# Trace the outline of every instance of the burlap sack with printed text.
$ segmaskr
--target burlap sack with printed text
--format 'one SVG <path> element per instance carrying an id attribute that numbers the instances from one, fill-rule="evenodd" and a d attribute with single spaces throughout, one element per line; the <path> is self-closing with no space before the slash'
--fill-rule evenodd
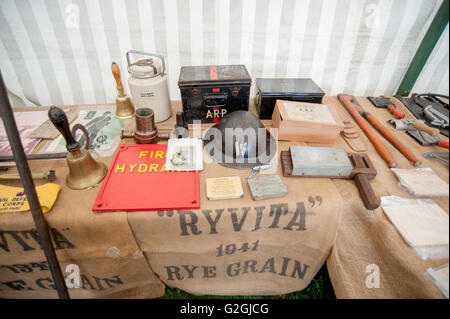
<path id="1" fill-rule="evenodd" d="M 68 170 L 64 161 L 30 161 L 32 171 L 56 170 L 57 183 L 61 185 L 62 189 L 53 209 L 45 215 L 51 229 L 59 262 L 64 276 L 74 278 L 78 274 L 74 271 L 79 268 L 79 288 L 70 288 L 69 293 L 71 298 L 155 298 L 163 295 L 165 286 L 153 273 L 138 246 L 127 222 L 126 213 L 121 212 L 104 214 L 93 213 L 91 209 L 98 192 L 98 188 L 83 190 L 72 190 L 65 186 L 64 180 Z M 30 211 L 18 213 L 0 213 L 0 298 L 58 298 L 44 253 L 40 245 L 38 236 Z M 19 182 L 4 182 L 12 186 L 20 186 Z M 36 181 L 37 186 L 45 182 Z M 109 164 L 110 159 L 103 160 Z"/>
<path id="2" fill-rule="evenodd" d="M 138 212 L 128 213 L 128 220 L 138 243 L 153 270 L 165 284 L 199 295 L 209 294 L 220 295 L 261 295 L 282 294 L 305 289 L 328 257 L 335 240 L 342 213 L 342 200 L 330 179 L 304 179 L 300 185 L 297 178 L 283 178 L 288 190 L 288 196 L 260 201 L 252 200 L 246 180 L 250 172 L 246 170 L 234 170 L 212 163 L 206 165 L 200 176 L 201 209 L 184 211 Z M 244 191 L 244 198 L 216 201 L 207 200 L 205 193 L 205 178 L 212 177 L 233 176 L 240 175 Z M 281 167 L 278 172 L 281 176 Z"/>

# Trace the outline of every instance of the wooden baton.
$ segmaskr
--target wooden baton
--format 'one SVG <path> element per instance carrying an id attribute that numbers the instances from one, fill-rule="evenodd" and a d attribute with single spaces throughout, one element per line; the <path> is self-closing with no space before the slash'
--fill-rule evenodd
<path id="1" fill-rule="evenodd" d="M 440 133 L 439 129 L 431 127 L 422 122 L 416 121 L 414 121 L 413 126 L 415 128 L 418 130 L 423 131 L 431 135 L 432 136 L 436 136 L 440 134 Z"/>
<path id="2" fill-rule="evenodd" d="M 412 152 L 402 143 L 383 125 L 371 114 L 367 112 L 364 112 L 363 115 L 365 119 L 371 123 L 373 127 L 374 127 L 399 151 L 410 161 L 414 163 L 415 166 L 419 166 L 423 163 L 416 158 Z"/>
<path id="3" fill-rule="evenodd" d="M 366 120 L 362 117 L 361 113 L 365 113 L 362 109 L 357 103 L 353 96 L 348 95 L 344 94 L 338 94 L 338 99 L 343 105 L 347 111 L 354 119 L 369 139 L 374 146 L 376 150 L 386 163 L 392 168 L 396 167 L 396 164 L 391 156 L 389 152 L 381 142 L 370 128 Z"/>
<path id="4" fill-rule="evenodd" d="M 111 66 L 111 70 L 116 82 L 116 86 L 119 93 L 123 93 L 124 88 L 123 87 L 121 79 L 120 69 L 118 65 L 114 62 L 112 62 Z"/>

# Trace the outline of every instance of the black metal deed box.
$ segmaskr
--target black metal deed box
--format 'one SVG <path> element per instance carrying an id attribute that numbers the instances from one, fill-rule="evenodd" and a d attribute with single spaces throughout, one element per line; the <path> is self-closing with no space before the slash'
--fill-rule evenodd
<path id="1" fill-rule="evenodd" d="M 231 112 L 239 110 L 244 110 L 248 111 L 250 90 L 251 82 L 251 78 L 244 65 L 211 65 L 209 66 L 185 66 L 181 67 L 178 84 L 181 94 L 184 118 L 187 123 L 191 123 L 195 120 L 201 120 L 202 123 L 218 123 L 222 117 Z"/>
<path id="2" fill-rule="evenodd" d="M 277 99 L 284 100 L 305 102 L 314 103 L 321 103 L 325 93 L 323 91 L 312 79 L 308 78 L 256 78 L 256 92 L 255 105 L 257 114 L 260 119 L 272 119 L 272 115 L 275 105 Z"/>

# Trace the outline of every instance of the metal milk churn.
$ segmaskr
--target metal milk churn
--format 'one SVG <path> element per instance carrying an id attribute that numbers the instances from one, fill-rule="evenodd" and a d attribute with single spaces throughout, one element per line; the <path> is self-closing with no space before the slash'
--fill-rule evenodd
<path id="1" fill-rule="evenodd" d="M 171 116 L 171 106 L 169 97 L 167 76 L 165 73 L 165 62 L 163 56 L 155 54 L 136 51 L 128 51 L 126 55 L 128 66 L 128 71 L 130 75 L 128 83 L 133 103 L 136 109 L 141 108 L 151 108 L 154 113 L 154 119 L 156 123 L 166 120 Z M 130 61 L 130 54 L 135 54 L 147 57 L 136 61 L 132 63 Z"/>

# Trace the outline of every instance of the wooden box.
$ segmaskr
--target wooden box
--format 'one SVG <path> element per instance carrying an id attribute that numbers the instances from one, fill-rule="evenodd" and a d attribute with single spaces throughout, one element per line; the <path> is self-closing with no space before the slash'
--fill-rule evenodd
<path id="1" fill-rule="evenodd" d="M 272 126 L 278 129 L 278 140 L 283 140 L 320 143 L 330 144 L 334 143 L 339 136 L 340 132 L 345 128 L 336 110 L 333 106 L 329 106 L 322 104 L 277 100 L 272 117 Z"/>

